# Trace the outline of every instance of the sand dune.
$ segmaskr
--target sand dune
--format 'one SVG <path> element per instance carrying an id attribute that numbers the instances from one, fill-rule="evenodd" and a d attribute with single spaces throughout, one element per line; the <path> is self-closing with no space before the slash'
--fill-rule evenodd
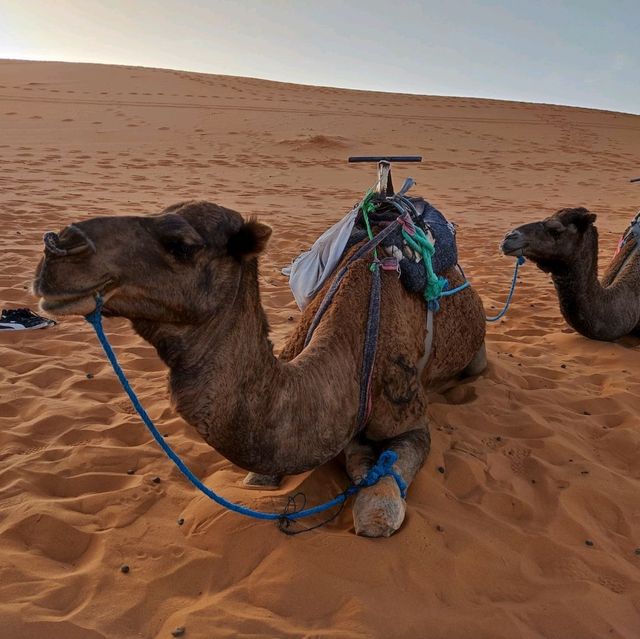
<path id="1" fill-rule="evenodd" d="M 432 453 L 409 493 L 407 523 L 391 540 L 370 540 L 354 536 L 349 508 L 325 528 L 291 539 L 269 523 L 257 523 L 224 511 L 195 492 L 162 455 L 132 411 L 87 324 L 69 319 L 50 329 L 0 336 L 0 637 L 74 639 L 165 637 L 182 625 L 186 637 L 284 637 L 478 639 L 635 639 L 640 636 L 640 341 L 632 338 L 613 344 L 588 341 L 565 326 L 549 278 L 527 264 L 509 317 L 488 329 L 489 368 L 483 375 L 431 398 Z M 419 182 L 416 189 L 458 224 L 461 262 L 491 312 L 502 305 L 513 262 L 499 254 L 498 242 L 509 228 L 567 206 L 585 205 L 599 215 L 601 261 L 606 261 L 640 202 L 640 189 L 626 183 L 639 170 L 640 117 L 616 113 L 499 101 L 359 92 L 165 70 L 0 60 L 0 302 L 2 307 L 35 306 L 28 287 L 41 250 L 41 234 L 94 214 L 149 214 L 181 199 L 204 198 L 261 218 L 275 229 L 261 272 L 262 293 L 277 347 L 299 315 L 280 268 L 357 201 L 373 180 L 373 167 L 346 165 L 350 154 L 423 154 L 423 165 L 395 168 L 396 181 L 409 174 Z M 243 490 L 242 473 L 207 446 L 169 407 L 163 364 L 122 320 L 108 320 L 107 331 L 150 414 L 197 475 L 227 497 L 270 510 L 298 488 L 315 504 L 339 492 L 347 481 L 337 461 L 287 483 L 276 494 Z"/>

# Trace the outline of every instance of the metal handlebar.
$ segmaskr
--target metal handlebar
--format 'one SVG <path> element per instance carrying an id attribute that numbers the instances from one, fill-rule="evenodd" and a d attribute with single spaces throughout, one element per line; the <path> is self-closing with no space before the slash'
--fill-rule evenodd
<path id="1" fill-rule="evenodd" d="M 347 159 L 349 163 L 378 162 L 384 161 L 387 162 L 422 162 L 422 156 L 352 156 Z"/>

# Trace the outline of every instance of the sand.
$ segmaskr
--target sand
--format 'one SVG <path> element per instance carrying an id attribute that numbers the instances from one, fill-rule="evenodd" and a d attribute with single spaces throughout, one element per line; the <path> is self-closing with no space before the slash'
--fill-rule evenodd
<path id="1" fill-rule="evenodd" d="M 349 507 L 326 528 L 295 537 L 221 509 L 193 490 L 160 452 L 131 409 L 87 324 L 67 318 L 54 328 L 0 336 L 0 635 L 4 638 L 80 639 L 169 637 L 180 626 L 188 637 L 385 637 L 442 639 L 639 638 L 640 632 L 640 341 L 631 337 L 614 344 L 589 341 L 566 327 L 549 277 L 526 264 L 509 318 L 488 328 L 489 368 L 483 375 L 430 399 L 432 453 L 409 492 L 407 522 L 392 539 L 370 540 L 354 535 Z M 261 267 L 261 287 L 277 348 L 299 315 L 280 268 L 345 212 L 373 181 L 373 167 L 346 165 L 348 154 L 424 154 L 423 165 L 395 166 L 396 183 L 409 174 L 419 182 L 415 189 L 459 225 L 460 260 L 491 313 L 503 304 L 514 260 L 499 255 L 498 242 L 512 226 L 537 219 L 565 206 L 585 205 L 599 215 L 601 263 L 612 255 L 618 238 L 640 204 L 640 188 L 626 182 L 639 171 L 640 117 L 609 112 L 487 100 L 368 93 L 154 69 L 55 63 L 1 61 L 0 66 L 0 303 L 4 308 L 37 304 L 27 289 L 41 252 L 41 234 L 89 216 L 154 213 L 175 201 L 201 197 L 258 217 L 274 227 L 274 236 Z M 172 445 L 207 484 L 232 499 L 269 510 L 278 506 L 289 491 L 304 490 L 310 504 L 322 501 L 342 490 L 347 480 L 337 461 L 287 483 L 275 495 L 241 489 L 242 472 L 209 448 L 169 407 L 163 364 L 122 320 L 107 320 L 106 328 L 136 389 Z"/>

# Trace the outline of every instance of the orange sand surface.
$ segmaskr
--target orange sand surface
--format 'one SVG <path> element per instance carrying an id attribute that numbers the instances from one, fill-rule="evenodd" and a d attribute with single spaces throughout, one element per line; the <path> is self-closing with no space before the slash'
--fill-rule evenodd
<path id="1" fill-rule="evenodd" d="M 171 637 L 171 630 L 184 625 L 186 637 L 283 637 L 475 639 L 640 638 L 640 340 L 600 343 L 576 335 L 562 320 L 551 281 L 531 264 L 525 266 L 509 318 L 488 328 L 489 369 L 478 378 L 431 397 L 432 452 L 409 492 L 407 520 L 391 539 L 370 540 L 354 535 L 349 507 L 329 526 L 298 537 L 286 537 L 271 523 L 257 523 L 221 509 L 191 488 L 155 445 L 129 405 L 86 323 L 68 318 L 52 329 L 0 336 L 0 637 L 74 639 Z M 640 188 L 627 182 L 640 168 L 640 116 L 580 109 L 485 100 L 359 92 L 164 70 L 77 64 L 0 61 L 0 306 L 36 306 L 28 288 L 41 251 L 41 234 L 88 216 L 155 213 L 168 204 L 190 198 L 208 199 L 270 223 L 275 233 L 261 267 L 261 291 L 278 348 L 299 315 L 280 269 L 349 208 L 375 179 L 373 165 L 347 166 L 348 154 L 424 154 L 423 165 L 395 165 L 396 183 L 409 174 L 419 182 L 415 189 L 459 225 L 460 261 L 491 313 L 502 306 L 514 260 L 499 255 L 498 242 L 512 226 L 543 217 L 562 207 L 584 205 L 599 214 L 601 261 L 607 260 L 640 202 Z M 303 489 L 310 505 L 324 501 L 344 488 L 347 480 L 338 461 L 287 482 L 275 493 L 248 491 L 239 485 L 244 474 L 211 449 L 170 408 L 162 362 L 123 320 L 107 320 L 105 327 L 148 411 L 197 475 L 227 497 L 269 510 L 282 507 L 285 495 Z"/>

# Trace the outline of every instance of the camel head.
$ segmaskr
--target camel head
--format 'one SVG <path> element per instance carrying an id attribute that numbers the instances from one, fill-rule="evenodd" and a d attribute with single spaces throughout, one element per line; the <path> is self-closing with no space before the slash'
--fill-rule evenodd
<path id="1" fill-rule="evenodd" d="M 271 233 L 271 228 L 254 220 L 246 221 L 237 213 L 208 202 L 187 202 L 172 206 L 155 216 L 98 217 L 67 226 L 59 234 L 47 233 L 44 237 L 44 255 L 38 265 L 32 289 L 39 298 L 41 310 L 57 315 L 84 315 L 94 310 L 96 293 L 103 295 L 105 315 L 126 317 L 130 319 L 181 324 L 193 324 L 208 320 L 236 298 L 243 270 L 256 267 L 256 256 L 265 248 Z"/>
<path id="2" fill-rule="evenodd" d="M 525 224 L 514 229 L 506 235 L 501 245 L 501 249 L 505 255 L 524 256 L 538 265 L 544 272 L 551 272 L 565 267 L 570 263 L 579 260 L 585 249 L 589 250 L 593 249 L 593 238 L 597 238 L 597 232 L 593 224 L 597 216 L 584 208 L 560 209 L 553 215 L 541 221 Z"/>

